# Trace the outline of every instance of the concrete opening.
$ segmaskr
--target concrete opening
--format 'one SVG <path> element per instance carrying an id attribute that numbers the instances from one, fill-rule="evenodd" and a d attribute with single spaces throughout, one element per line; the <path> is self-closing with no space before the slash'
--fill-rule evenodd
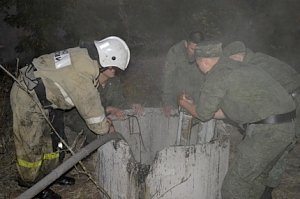
<path id="1" fill-rule="evenodd" d="M 190 144 L 184 145 L 175 145 L 176 141 L 179 116 L 176 114 L 172 117 L 166 118 L 158 108 L 146 108 L 144 116 L 129 116 L 127 120 L 113 122 L 116 130 L 124 136 L 124 140 L 118 142 L 114 141 L 109 142 L 98 149 L 96 171 L 98 181 L 113 199 L 181 199 L 185 198 L 194 199 L 221 199 L 220 189 L 228 167 L 229 149 L 229 142 L 225 127 L 223 122 L 214 120 L 204 123 L 199 122 L 193 125 L 191 132 Z"/>

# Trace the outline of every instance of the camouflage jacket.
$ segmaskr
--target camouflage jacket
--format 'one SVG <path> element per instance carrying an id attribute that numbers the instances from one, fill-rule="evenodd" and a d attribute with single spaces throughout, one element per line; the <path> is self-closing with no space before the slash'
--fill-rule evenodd
<path id="1" fill-rule="evenodd" d="M 214 114 L 218 109 L 222 109 L 226 117 L 239 124 L 255 122 L 266 118 L 272 115 L 280 114 L 289 112 L 295 109 L 295 105 L 292 98 L 280 84 L 264 71 L 252 66 L 247 66 L 243 63 L 237 62 L 225 57 L 221 57 L 217 64 L 206 74 L 206 80 L 203 86 L 200 97 L 196 102 L 196 109 L 200 120 L 205 121 L 213 118 Z"/>
<path id="2" fill-rule="evenodd" d="M 294 91 L 298 88 L 300 88 L 300 76 L 292 67 L 285 63 L 271 56 L 261 53 L 255 53 L 250 50 L 251 49 L 246 49 L 246 54 L 244 59 L 244 63 L 248 63 L 252 65 L 260 68 L 265 71 L 269 74 L 277 81 L 290 93 Z"/>
<path id="3" fill-rule="evenodd" d="M 197 66 L 195 61 L 189 60 L 184 43 L 186 41 L 181 41 L 170 48 L 168 52 L 163 70 L 162 81 L 162 100 L 165 105 L 171 105 L 176 107 L 177 103 L 176 99 L 178 95 L 184 92 L 190 95 L 194 98 L 199 96 L 200 90 L 204 80 L 204 76 L 199 70 Z"/>
<path id="4" fill-rule="evenodd" d="M 98 87 L 98 90 L 100 94 L 101 101 L 104 108 L 111 106 L 120 108 L 124 108 L 126 106 L 126 102 L 125 98 L 123 94 L 122 86 L 119 77 L 115 77 L 108 79 L 107 82 L 103 88 L 100 84 Z"/>

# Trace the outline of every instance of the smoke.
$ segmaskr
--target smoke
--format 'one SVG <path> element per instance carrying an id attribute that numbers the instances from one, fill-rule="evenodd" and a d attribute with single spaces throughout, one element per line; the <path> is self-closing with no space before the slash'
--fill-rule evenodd
<path id="1" fill-rule="evenodd" d="M 35 28 L 41 30 L 41 25 L 47 25 L 47 31 L 33 31 L 42 34 L 35 37 L 52 41 L 37 41 L 47 50 L 66 48 L 78 45 L 78 40 L 88 40 L 99 39 L 109 35 L 119 35 L 127 41 L 135 58 L 141 55 L 155 56 L 160 55 L 165 55 L 170 46 L 183 39 L 190 32 L 196 30 L 202 30 L 208 38 L 218 39 L 225 44 L 235 40 L 241 40 L 250 48 L 255 51 L 261 51 L 279 58 L 295 66 L 300 64 L 297 56 L 300 46 L 299 30 L 300 16 L 300 2 L 296 0 L 202 0 L 155 0 L 151 1 L 145 0 L 103 0 L 69 1 L 65 0 L 61 2 L 65 7 L 63 13 L 43 7 L 42 15 L 37 12 L 31 12 L 30 7 L 27 11 L 31 14 L 17 18 L 23 20 L 18 23 L 22 28 L 27 29 L 26 25 L 32 25 L 28 28 Z M 34 7 L 39 10 L 39 3 Z M 44 52 L 40 49 L 35 50 L 39 52 Z M 3 35 L 10 35 L 8 31 Z M 25 16 L 32 16 L 31 19 Z M 27 19 L 32 21 L 23 21 Z"/>

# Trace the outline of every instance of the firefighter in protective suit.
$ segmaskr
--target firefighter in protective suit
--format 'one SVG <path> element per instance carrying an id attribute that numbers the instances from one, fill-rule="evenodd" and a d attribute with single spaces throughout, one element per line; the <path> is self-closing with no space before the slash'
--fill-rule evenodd
<path id="1" fill-rule="evenodd" d="M 125 70 L 129 62 L 130 56 L 130 52 L 126 43 L 118 37 L 112 36 L 99 41 L 94 41 L 94 45 L 87 48 L 77 47 L 49 54 L 43 55 L 33 60 L 31 64 L 26 66 L 20 70 L 19 83 L 15 82 L 11 91 L 11 105 L 13 113 L 13 126 L 15 147 L 16 149 L 17 167 L 19 175 L 18 183 L 22 186 L 30 187 L 42 178 L 57 166 L 61 160 L 59 151 L 62 147 L 60 143 L 55 138 L 55 134 L 43 115 L 40 106 L 52 125 L 59 134 L 64 129 L 63 118 L 63 111 L 75 107 L 85 121 L 90 130 L 99 135 L 106 134 L 109 130 L 110 123 L 106 118 L 98 92 L 95 86 L 95 82 L 99 74 L 99 67 L 109 67 L 113 66 Z M 37 195 L 37 198 L 61 198 L 58 194 L 47 188 Z M 65 185 L 71 185 L 75 183 L 74 179 L 69 177 L 63 176 L 54 183 Z"/>

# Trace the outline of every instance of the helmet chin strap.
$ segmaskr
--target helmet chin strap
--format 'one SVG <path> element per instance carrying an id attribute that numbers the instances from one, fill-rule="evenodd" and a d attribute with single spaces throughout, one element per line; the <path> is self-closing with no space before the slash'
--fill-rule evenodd
<path id="1" fill-rule="evenodd" d="M 100 69 L 100 73 L 101 73 L 108 69 L 107 67 L 103 67 L 101 65 L 99 71 Z"/>

